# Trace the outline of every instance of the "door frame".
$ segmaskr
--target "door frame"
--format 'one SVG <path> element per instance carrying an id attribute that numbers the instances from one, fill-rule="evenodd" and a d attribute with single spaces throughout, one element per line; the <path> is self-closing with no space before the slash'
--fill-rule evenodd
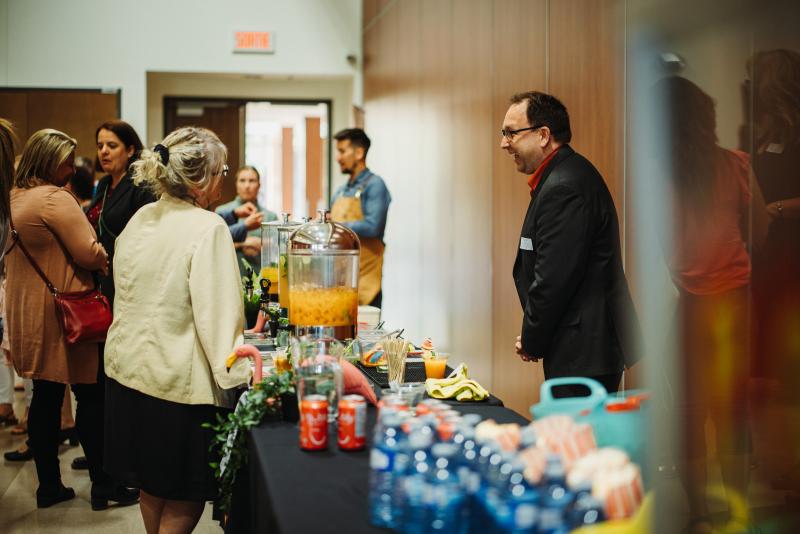
<path id="1" fill-rule="evenodd" d="M 4 86 L 0 88 L 0 93 L 25 91 L 32 92 L 48 92 L 52 91 L 65 92 L 80 92 L 89 93 L 112 94 L 116 94 L 117 99 L 117 117 L 121 117 L 121 98 L 122 88 L 86 88 L 64 87 L 39 87 L 17 86 Z"/>
<path id="2" fill-rule="evenodd" d="M 163 129 L 162 136 L 167 136 L 168 125 L 169 105 L 178 102 L 217 102 L 240 106 L 256 102 L 266 102 L 278 105 L 310 105 L 327 104 L 327 109 L 328 136 L 327 141 L 329 155 L 333 149 L 331 127 L 333 123 L 333 100 L 328 98 L 310 99 L 261 98 L 219 97 L 164 95 L 162 103 L 163 115 Z M 332 157 L 327 157 L 327 203 L 330 204 L 332 193 L 331 189 L 332 183 Z"/>

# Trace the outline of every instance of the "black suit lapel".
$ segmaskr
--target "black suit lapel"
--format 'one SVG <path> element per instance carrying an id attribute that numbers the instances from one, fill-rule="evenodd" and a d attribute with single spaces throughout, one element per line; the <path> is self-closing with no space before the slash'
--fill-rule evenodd
<path id="1" fill-rule="evenodd" d="M 544 185 L 551 173 L 561 162 L 574 153 L 574 151 L 567 143 L 559 148 L 557 153 L 549 163 L 544 171 L 540 180 L 532 195 L 535 200 L 538 193 Z"/>
<path id="2" fill-rule="evenodd" d="M 547 180 L 557 166 L 568 157 L 575 152 L 569 145 L 563 145 L 558 151 L 554 157 L 549 163 L 544 171 L 540 180 L 533 192 L 531 200 L 524 220 L 521 234 L 530 229 L 532 222 L 533 213 L 538 203 L 539 194 L 544 186 Z"/>

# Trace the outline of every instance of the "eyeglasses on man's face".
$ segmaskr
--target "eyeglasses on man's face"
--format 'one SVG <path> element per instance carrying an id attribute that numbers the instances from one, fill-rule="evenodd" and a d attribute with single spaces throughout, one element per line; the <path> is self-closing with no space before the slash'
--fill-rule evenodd
<path id="1" fill-rule="evenodd" d="M 513 141 L 515 136 L 520 133 L 526 131 L 532 131 L 537 130 L 544 127 L 542 124 L 538 126 L 534 126 L 512 130 L 505 128 L 500 131 L 501 136 L 509 142 Z"/>

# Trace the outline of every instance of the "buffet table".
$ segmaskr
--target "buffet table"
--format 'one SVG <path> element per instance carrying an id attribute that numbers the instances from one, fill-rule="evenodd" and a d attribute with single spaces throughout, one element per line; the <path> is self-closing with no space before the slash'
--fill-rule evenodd
<path id="1" fill-rule="evenodd" d="M 264 422 L 249 433 L 249 462 L 238 475 L 226 532 L 231 533 L 298 533 L 302 532 L 327 533 L 366 533 L 387 531 L 371 526 L 368 521 L 368 502 L 369 452 L 372 431 L 376 418 L 376 409 L 370 405 L 368 410 L 367 431 L 368 441 L 366 451 L 344 453 L 336 445 L 335 427 L 331 428 L 328 451 L 306 452 L 299 449 L 299 429 L 296 423 Z M 501 406 L 478 403 L 459 403 L 452 407 L 465 414 L 477 413 L 484 419 L 493 419 L 498 422 L 526 424 L 527 420 L 515 412 Z"/>

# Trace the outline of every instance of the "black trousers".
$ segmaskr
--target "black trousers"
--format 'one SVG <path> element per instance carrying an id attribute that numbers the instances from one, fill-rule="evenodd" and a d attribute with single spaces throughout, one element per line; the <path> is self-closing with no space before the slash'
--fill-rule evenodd
<path id="1" fill-rule="evenodd" d="M 586 396 L 589 392 L 586 387 L 578 385 L 561 385 L 553 388 L 553 396 L 556 398 L 579 397 Z M 616 374 L 603 375 L 587 377 L 599 382 L 607 391 L 610 394 L 617 393 L 622 376 L 622 373 L 614 373 Z"/>
<path id="2" fill-rule="evenodd" d="M 66 385 L 45 380 L 33 379 L 33 395 L 29 411 L 28 432 L 40 486 L 44 490 L 52 489 L 60 485 L 61 479 L 58 454 L 60 430 L 60 414 Z M 102 468 L 103 456 L 105 375 L 101 365 L 98 371 L 98 384 L 75 384 L 71 386 L 76 398 L 76 425 L 79 439 L 88 461 L 90 477 L 94 484 L 109 484 L 111 479 Z"/>

